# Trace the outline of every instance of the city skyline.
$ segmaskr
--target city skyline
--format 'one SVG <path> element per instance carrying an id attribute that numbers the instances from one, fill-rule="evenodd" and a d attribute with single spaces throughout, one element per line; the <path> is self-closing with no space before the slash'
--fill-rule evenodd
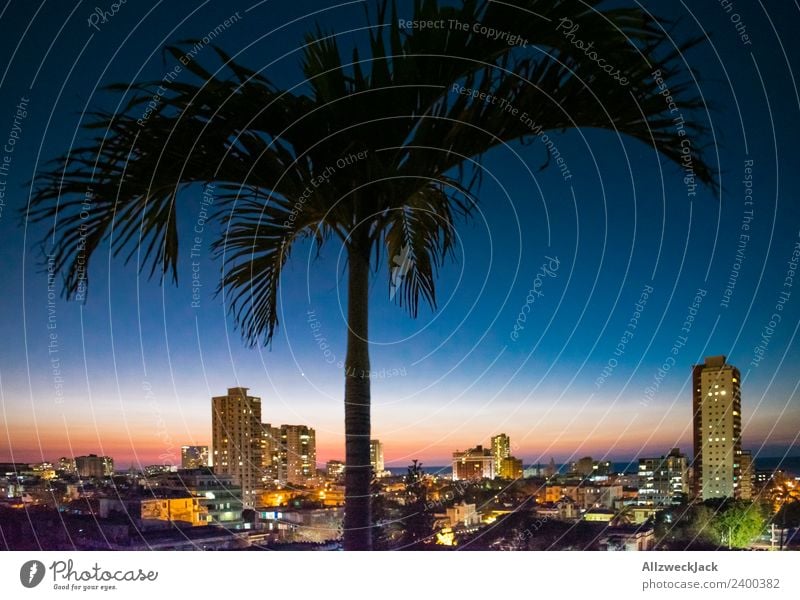
<path id="1" fill-rule="evenodd" d="M 229 447 L 241 454 L 237 460 L 241 465 L 243 461 L 249 465 L 246 477 L 257 481 L 253 469 L 261 466 L 267 471 L 271 467 L 276 469 L 275 480 L 290 481 L 287 474 L 279 475 L 281 467 L 272 465 L 272 454 L 282 464 L 286 462 L 286 458 L 281 458 L 279 437 L 286 437 L 286 430 L 299 430 L 291 435 L 297 437 L 302 429 L 311 434 L 313 463 L 319 468 L 330 461 L 341 460 L 335 456 L 325 457 L 317 457 L 314 429 L 307 426 L 284 425 L 276 428 L 263 421 L 261 413 L 261 398 L 248 395 L 248 387 L 229 388 L 226 396 L 211 398 L 212 410 L 212 429 L 214 438 L 220 438 L 215 447 L 213 443 L 209 446 L 190 446 L 182 445 L 180 459 L 177 463 L 171 461 L 172 452 L 166 461 L 164 452 L 159 457 L 160 461 L 138 461 L 138 467 L 148 464 L 164 464 L 177 467 L 185 461 L 185 452 L 187 448 L 206 448 L 206 452 L 210 452 L 210 462 L 218 461 L 218 468 L 222 468 L 221 474 L 231 474 L 222 455 L 227 455 Z M 742 412 L 740 385 L 740 371 L 723 356 L 706 356 L 703 362 L 692 367 L 692 424 L 691 431 L 694 456 L 692 463 L 697 470 L 703 464 L 702 455 L 706 450 L 705 434 L 718 435 L 725 434 L 725 427 L 729 428 L 729 440 L 725 450 L 715 451 L 722 455 L 740 454 L 746 443 L 742 442 L 744 437 L 741 424 Z M 492 469 L 495 474 L 499 473 L 502 459 L 517 453 L 524 457 L 530 456 L 518 443 L 511 444 L 508 436 L 504 431 L 490 437 L 490 443 L 484 451 L 491 457 Z M 241 423 L 235 421 L 225 421 L 220 415 L 218 402 L 244 402 L 246 398 L 247 403 L 244 412 L 250 415 L 242 417 L 239 410 L 231 411 L 234 415 L 233 419 L 242 418 Z M 722 412 L 705 414 L 710 409 L 702 403 L 707 390 L 709 396 L 723 394 L 719 399 L 733 403 L 723 407 Z M 611 457 L 605 448 L 600 460 L 630 461 L 632 463 L 648 452 L 646 447 L 636 453 L 626 456 Z M 566 458 L 560 457 L 564 464 L 574 461 L 582 451 L 580 446 L 572 451 Z M 383 464 L 383 443 L 374 438 L 371 442 L 371 457 L 376 447 L 380 448 L 380 464 Z M 541 453 L 534 459 L 522 460 L 526 466 L 542 464 L 546 457 Z M 712 427 L 718 427 L 716 420 L 712 421 L 712 414 L 716 418 L 723 417 L 731 420 L 711 432 Z M 258 435 L 257 453 L 250 449 L 246 439 L 252 439 Z M 277 447 L 266 449 L 264 439 L 278 438 Z M 284 449 L 283 455 L 292 454 L 292 460 L 298 460 L 300 452 Z M 756 455 L 771 458 L 780 458 L 762 449 Z M 428 466 L 441 467 L 447 465 L 451 459 L 445 459 Z M 299 462 L 296 467 L 284 464 L 283 470 L 295 471 L 302 468 Z M 391 460 L 385 461 L 395 468 L 406 466 L 399 464 L 402 460 Z M 228 445 L 229 431 L 235 431 L 238 437 Z M 798 456 L 787 451 L 782 455 L 787 458 Z M 35 461 L 27 461 L 20 459 L 16 462 L 41 462 L 46 460 L 42 458 Z M 699 478 L 696 483 L 701 490 L 704 486 Z M 252 483 L 244 488 L 254 488 L 256 484 Z M 262 455 L 270 455 L 270 460 L 263 459 Z M 677 448 L 681 445 L 676 442 L 671 448 Z M 712 389 L 719 388 L 722 383 L 722 392 Z M 463 450 L 468 451 L 470 446 L 468 444 Z M 583 454 L 592 455 L 591 450 Z M 548 459 L 555 458 L 552 453 Z M 721 377 L 718 372 L 725 373 Z M 709 436 L 709 442 L 714 440 Z M 235 407 L 241 408 L 239 403 Z"/>
<path id="2" fill-rule="evenodd" d="M 700 117 L 711 125 L 722 191 L 701 187 L 688 193 L 681 169 L 652 153 L 645 144 L 594 130 L 550 132 L 573 177 L 566 183 L 558 168 L 536 170 L 550 156 L 544 143 L 495 149 L 480 161 L 486 174 L 477 220 L 460 228 L 455 262 L 443 265 L 438 282 L 439 308 L 411 318 L 399 307 L 388 283 L 393 274 L 383 265 L 370 292 L 372 383 L 372 436 L 384 444 L 386 466 L 402 468 L 417 458 L 427 465 L 448 466 L 455 448 L 465 450 L 505 432 L 515 442 L 510 454 L 529 463 L 567 462 L 588 455 L 616 460 L 665 455 L 675 446 L 689 454 L 692 443 L 692 366 L 712 355 L 724 355 L 741 370 L 743 447 L 760 456 L 800 456 L 798 385 L 800 293 L 794 286 L 800 240 L 797 205 L 790 196 L 800 185 L 792 148 L 800 132 L 797 118 L 775 123 L 776 115 L 795 114 L 799 101 L 787 59 L 773 51 L 752 60 L 736 35 L 724 35 L 729 17 L 714 6 L 700 6 L 695 14 L 713 30 L 713 44 L 693 48 L 687 55 L 704 74 L 702 93 L 716 110 Z M 177 265 L 179 287 L 152 281 L 101 246 L 88 270 L 93 284 L 83 303 L 64 300 L 38 244 L 49 232 L 44 223 L 22 225 L 15 211 L 30 199 L 27 184 L 56 149 L 69 147 L 83 107 L 115 109 L 116 97 L 95 89 L 117 81 L 188 77 L 179 60 L 160 58 L 161 40 L 201 36 L 229 18 L 234 6 L 209 6 L 174 33 L 169 29 L 184 16 L 181 9 L 162 5 L 107 70 L 86 56 L 116 56 L 120 41 L 110 26 L 90 41 L 88 55 L 78 54 L 88 28 L 63 5 L 43 10 L 27 38 L 0 40 L 4 52 L 34 55 L 65 31 L 36 76 L 25 62 L 9 65 L 8 78 L 20 85 L 0 88 L 0 106 L 25 112 L 7 181 L 0 233 L 8 288 L 0 300 L 0 404 L 0 461 L 40 462 L 68 454 L 112 456 L 120 467 L 181 461 L 182 445 L 212 445 L 209 399 L 232 387 L 246 387 L 263 400 L 262 421 L 305 424 L 316 429 L 317 465 L 345 458 L 342 407 L 347 310 L 341 247 L 331 242 L 318 258 L 313 240 L 297 246 L 281 283 L 280 326 L 270 347 L 246 347 L 231 320 L 225 295 L 214 296 L 219 268 L 207 247 L 217 230 L 206 219 L 220 189 L 196 184 L 180 192 L 177 213 L 182 238 Z M 288 25 L 247 57 L 280 85 L 294 85 L 299 75 L 297 59 L 270 62 L 276 48 L 296 43 L 313 25 L 311 17 L 294 23 L 293 6 L 274 6 L 274 19 Z M 222 48 L 243 46 L 264 33 L 257 19 L 236 19 L 216 39 Z M 346 31 L 363 20 L 359 6 L 344 6 L 325 15 L 332 29 Z M 138 31 L 141 14 L 128 9 L 113 18 L 118 31 Z M 35 7 L 13 2 L 6 15 L 17 22 L 32 22 Z M 748 75 L 731 81 L 720 56 L 745 61 Z M 745 21 L 769 25 L 755 7 L 741 9 Z M 779 31 L 791 25 L 777 6 L 772 17 Z M 363 41 L 356 33 L 342 34 L 342 48 Z M 74 76 L 58 88 L 72 60 L 77 60 Z M 706 30 L 684 22 L 687 38 Z M 680 8 L 651 5 L 670 18 Z"/>
<path id="3" fill-rule="evenodd" d="M 682 437 L 651 441 L 646 445 L 637 447 L 628 440 L 621 437 L 614 439 L 612 446 L 618 448 L 618 452 L 609 452 L 605 441 L 599 440 L 590 445 L 583 443 L 570 446 L 580 434 L 576 433 L 569 435 L 563 444 L 567 451 L 546 446 L 540 451 L 533 445 L 526 447 L 521 443 L 514 444 L 511 451 L 524 459 L 526 465 L 548 462 L 552 456 L 565 463 L 584 455 L 602 455 L 618 462 L 633 460 L 649 451 L 664 452 L 675 446 L 690 448 L 693 442 L 691 426 L 685 424 L 691 422 L 692 408 L 675 404 L 673 412 L 689 414 L 685 423 L 670 423 L 675 430 L 682 430 Z M 465 449 L 474 444 L 470 437 L 458 437 L 454 443 L 447 443 L 447 450 L 437 450 L 441 455 L 432 454 L 430 458 L 418 453 L 409 452 L 404 454 L 397 447 L 409 446 L 408 442 L 388 445 L 386 464 L 394 468 L 404 467 L 415 458 L 420 459 L 432 466 L 443 466 L 450 463 L 452 449 L 458 447 Z M 167 460 L 170 464 L 181 465 L 181 447 L 186 444 L 186 440 L 175 440 L 175 444 L 158 447 L 158 453 L 137 453 L 138 460 L 123 453 L 107 451 L 103 453 L 116 456 L 121 463 L 143 465 L 158 464 Z M 330 439 L 321 438 L 316 446 L 322 450 L 315 463 L 319 466 L 330 460 L 342 459 L 343 454 Z M 18 462 L 40 462 L 65 455 L 63 449 L 70 445 L 65 445 L 42 454 L 15 452 L 14 459 Z M 766 446 L 757 453 L 761 456 L 776 457 L 783 455 L 787 457 L 800 457 L 800 449 L 794 444 Z M 90 443 L 79 445 L 73 443 L 75 456 L 102 451 Z M 743 435 L 743 447 L 759 450 L 762 440 L 748 437 L 748 427 Z M 209 417 L 207 438 L 194 438 L 191 445 L 212 445 L 211 422 Z M 516 435 L 517 428 L 507 427 L 496 434 L 509 433 L 514 440 L 525 436 Z M 490 439 L 496 432 L 488 432 L 478 439 Z M 573 422 L 569 425 L 580 432 L 582 424 Z M 11 460 L 12 456 L 0 455 L 0 461 Z M 444 448 L 446 443 L 442 442 L 438 447 Z M 744 416 L 747 421 L 745 400 Z M 273 422 L 281 421 L 270 416 Z M 138 450 L 142 445 L 136 444 Z"/>

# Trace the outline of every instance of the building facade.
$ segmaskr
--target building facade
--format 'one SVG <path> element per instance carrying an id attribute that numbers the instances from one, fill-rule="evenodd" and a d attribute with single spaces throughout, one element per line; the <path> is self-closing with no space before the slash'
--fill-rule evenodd
<path id="1" fill-rule="evenodd" d="M 740 475 L 739 498 L 743 500 L 751 500 L 753 497 L 753 474 L 754 472 L 751 452 L 747 450 L 742 450 L 740 457 Z"/>
<path id="2" fill-rule="evenodd" d="M 98 456 L 94 454 L 75 457 L 75 468 L 78 476 L 83 479 L 112 477 L 114 471 L 114 467 L 113 458 L 106 456 Z"/>
<path id="3" fill-rule="evenodd" d="M 329 479 L 335 480 L 339 480 L 343 478 L 345 469 L 345 463 L 339 460 L 329 460 L 326 464 L 326 474 Z"/>
<path id="4" fill-rule="evenodd" d="M 262 485 L 262 464 L 261 445 L 262 441 L 261 412 L 261 398 L 248 396 L 248 387 L 229 388 L 227 395 L 212 398 L 212 436 L 214 472 L 220 475 L 233 477 L 242 489 L 242 501 L 246 507 L 254 507 Z"/>
<path id="5" fill-rule="evenodd" d="M 279 473 L 279 482 L 285 485 L 308 485 L 316 476 L 316 452 L 315 429 L 302 425 L 280 425 L 281 439 Z"/>
<path id="6" fill-rule="evenodd" d="M 494 457 L 489 449 L 484 449 L 481 444 L 463 452 L 459 451 L 453 452 L 453 459 L 452 468 L 454 480 L 473 480 L 485 478 L 493 479 L 495 475 L 494 470 Z"/>
<path id="7" fill-rule="evenodd" d="M 686 456 L 680 453 L 679 448 L 674 448 L 668 455 L 657 458 L 639 458 L 638 483 L 639 487 L 638 504 L 658 506 L 668 506 L 682 504 L 688 500 L 688 462 Z"/>
<path id="8" fill-rule="evenodd" d="M 281 458 L 281 429 L 267 423 L 262 425 L 262 444 L 261 442 L 263 478 L 264 484 L 268 487 L 279 481 Z"/>
<path id="9" fill-rule="evenodd" d="M 741 399 L 739 370 L 726 362 L 726 356 L 707 356 L 704 363 L 693 367 L 693 427 L 694 455 L 692 463 L 694 474 L 694 496 L 700 500 L 714 498 L 739 497 L 741 469 Z"/>
<path id="10" fill-rule="evenodd" d="M 201 521 L 208 525 L 215 525 L 230 529 L 244 529 L 242 491 L 233 476 L 219 475 L 209 468 L 197 468 L 162 474 L 148 479 L 148 485 L 155 491 L 155 495 L 170 492 L 179 496 L 183 493 L 197 499 Z"/>
<path id="11" fill-rule="evenodd" d="M 370 442 L 370 463 L 372 467 L 374 477 L 379 477 L 383 476 L 385 469 L 384 465 L 383 444 L 378 439 L 372 439 Z"/>
<path id="12" fill-rule="evenodd" d="M 506 479 L 515 480 L 523 478 L 523 465 L 522 460 L 511 456 L 502 459 L 500 464 L 499 477 Z"/>
<path id="13" fill-rule="evenodd" d="M 491 438 L 491 450 L 494 464 L 493 465 L 494 473 L 498 475 L 501 471 L 503 459 L 507 458 L 511 456 L 511 450 L 510 439 L 508 435 L 502 433 Z"/>
<path id="14" fill-rule="evenodd" d="M 204 446 L 181 446 L 181 468 L 186 469 L 194 469 L 208 466 L 208 446 L 202 445 Z"/>

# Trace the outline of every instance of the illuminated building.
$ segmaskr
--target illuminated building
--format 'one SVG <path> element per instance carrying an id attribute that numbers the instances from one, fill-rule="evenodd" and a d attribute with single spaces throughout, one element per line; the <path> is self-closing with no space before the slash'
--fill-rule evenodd
<path id="1" fill-rule="evenodd" d="M 104 518 L 109 518 L 116 515 L 132 522 L 139 530 L 164 529 L 170 525 L 195 526 L 207 525 L 207 520 L 203 513 L 198 499 L 186 493 L 182 494 L 175 494 L 162 490 L 147 497 L 105 497 L 99 499 L 99 517 Z"/>
<path id="2" fill-rule="evenodd" d="M 181 446 L 181 468 L 186 469 L 191 469 L 204 467 L 208 466 L 208 446 Z"/>
<path id="3" fill-rule="evenodd" d="M 331 485 L 329 484 L 319 491 L 318 495 L 324 506 L 328 507 L 333 506 L 343 506 L 345 503 L 345 489 L 343 485 Z"/>
<path id="4" fill-rule="evenodd" d="M 200 514 L 207 524 L 215 524 L 230 529 L 240 529 L 244 528 L 242 516 L 243 507 L 241 487 L 237 483 L 232 475 L 219 475 L 209 468 L 199 468 L 162 474 L 148 479 L 148 486 L 153 490 L 158 490 L 162 492 L 171 492 L 177 495 L 184 493 L 198 500 Z"/>
<path id="5" fill-rule="evenodd" d="M 511 456 L 510 443 L 510 439 L 508 435 L 502 433 L 491 438 L 491 451 L 493 459 L 493 467 L 495 475 L 501 473 L 502 460 Z"/>
<path id="6" fill-rule="evenodd" d="M 381 442 L 375 438 L 370 441 L 370 463 L 372 467 L 374 477 L 382 477 L 385 471 L 384 464 L 383 446 Z"/>
<path id="7" fill-rule="evenodd" d="M 152 476 L 161 473 L 170 472 L 174 470 L 171 465 L 160 464 L 146 465 L 143 469 L 145 476 Z"/>
<path id="8" fill-rule="evenodd" d="M 236 387 L 228 389 L 228 395 L 212 398 L 212 440 L 214 473 L 233 477 L 241 487 L 243 504 L 248 507 L 254 506 L 258 490 L 262 487 L 261 430 L 261 398 L 248 396 L 248 388 Z"/>
<path id="9" fill-rule="evenodd" d="M 647 505 L 664 506 L 677 505 L 685 502 L 688 497 L 688 468 L 686 456 L 680 453 L 679 449 L 675 448 L 668 455 L 657 458 L 640 458 L 638 475 L 639 487 L 638 503 Z"/>
<path id="10" fill-rule="evenodd" d="M 300 485 L 307 485 L 316 475 L 316 454 L 315 429 L 302 425 L 281 425 L 280 429 L 281 435 L 280 460 L 278 477 L 281 484 Z"/>
<path id="11" fill-rule="evenodd" d="M 106 456 L 98 456 L 94 454 L 89 454 L 91 455 L 75 457 L 75 465 L 78 476 L 83 479 L 111 477 L 114 471 L 113 458 Z"/>
<path id="12" fill-rule="evenodd" d="M 51 480 L 56 478 L 56 472 L 52 463 L 47 462 L 38 463 L 30 466 L 34 474 L 45 480 Z"/>
<path id="13" fill-rule="evenodd" d="M 740 475 L 739 498 L 743 500 L 751 500 L 753 495 L 753 472 L 752 455 L 750 451 L 742 450 L 740 457 Z"/>
<path id="14" fill-rule="evenodd" d="M 726 363 L 726 356 L 706 357 L 704 364 L 693 366 L 693 422 L 694 456 L 692 464 L 694 472 L 694 495 L 701 500 L 739 496 L 741 448 L 741 413 L 740 374 L 738 368 Z"/>
<path id="15" fill-rule="evenodd" d="M 306 490 L 289 489 L 283 488 L 284 489 L 266 490 L 260 495 L 259 507 L 274 507 L 285 506 L 289 504 L 296 498 L 306 494 Z"/>
<path id="16" fill-rule="evenodd" d="M 288 541 L 320 543 L 341 538 L 344 512 L 343 507 L 329 507 L 320 509 L 275 509 L 259 510 L 257 514 L 265 529 L 280 532 L 283 539 Z"/>
<path id="17" fill-rule="evenodd" d="M 340 479 L 343 477 L 345 468 L 345 463 L 341 461 L 337 460 L 329 460 L 326 464 L 326 474 L 328 478 L 336 480 L 336 479 Z"/>
<path id="18" fill-rule="evenodd" d="M 261 444 L 262 458 L 263 480 L 265 484 L 275 484 L 279 479 L 279 475 L 281 460 L 281 430 L 277 427 L 273 427 L 268 423 L 262 425 L 262 433 Z"/>
<path id="19" fill-rule="evenodd" d="M 75 458 L 61 457 L 58 464 L 58 470 L 62 471 L 66 473 L 75 473 L 76 469 Z"/>
<path id="20" fill-rule="evenodd" d="M 476 525 L 480 523 L 480 517 L 475 504 L 469 504 L 463 502 L 446 509 L 446 514 L 451 528 L 461 525 L 468 527 Z"/>
<path id="21" fill-rule="evenodd" d="M 556 484 L 547 484 L 545 488 L 545 503 L 557 503 L 564 495 L 563 491 L 561 486 Z"/>
<path id="22" fill-rule="evenodd" d="M 523 475 L 523 465 L 522 460 L 509 456 L 502 459 L 500 463 L 499 476 L 501 478 L 514 480 L 521 479 Z"/>
<path id="23" fill-rule="evenodd" d="M 472 480 L 485 478 L 494 479 L 494 458 L 490 450 L 483 448 L 480 444 L 474 448 L 462 452 L 458 451 L 453 453 L 453 460 L 452 467 L 454 480 Z"/>
<path id="24" fill-rule="evenodd" d="M 585 508 L 602 508 L 614 509 L 622 505 L 623 493 L 623 486 L 616 484 L 605 484 L 601 485 L 588 485 L 579 487 L 575 499 L 580 507 Z"/>
<path id="25" fill-rule="evenodd" d="M 592 508 L 583 513 L 583 520 L 591 522 L 611 522 L 616 514 L 614 510 L 603 508 Z"/>

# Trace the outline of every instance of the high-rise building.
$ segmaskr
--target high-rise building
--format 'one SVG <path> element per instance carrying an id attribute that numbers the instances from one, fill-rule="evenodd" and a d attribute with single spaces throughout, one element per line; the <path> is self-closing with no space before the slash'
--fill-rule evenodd
<path id="1" fill-rule="evenodd" d="M 511 456 L 511 450 L 510 439 L 508 435 L 502 433 L 495 436 L 491 437 L 491 451 L 494 463 L 493 464 L 494 474 L 500 474 L 503 459 L 507 458 Z"/>
<path id="2" fill-rule="evenodd" d="M 315 429 L 302 425 L 280 425 L 281 439 L 279 474 L 280 483 L 294 485 L 306 485 L 316 476 L 316 454 Z"/>
<path id="3" fill-rule="evenodd" d="M 688 500 L 688 468 L 686 456 L 680 453 L 679 448 L 674 448 L 668 455 L 657 458 L 639 458 L 638 483 L 638 503 L 643 505 L 666 506 L 681 504 Z"/>
<path id="4" fill-rule="evenodd" d="M 232 476 L 242 490 L 242 503 L 249 508 L 255 505 L 262 483 L 261 434 L 261 398 L 248 396 L 248 388 L 236 387 L 228 389 L 228 395 L 212 398 L 212 429 L 213 463 L 215 473 Z"/>
<path id="5" fill-rule="evenodd" d="M 383 446 L 381 442 L 375 438 L 370 441 L 370 463 L 372 467 L 374 477 L 381 477 L 384 473 L 384 465 Z"/>
<path id="6" fill-rule="evenodd" d="M 281 459 L 281 429 L 278 427 L 273 427 L 268 423 L 262 425 L 262 436 L 261 440 L 263 479 L 265 485 L 271 485 L 279 480 Z"/>
<path id="7" fill-rule="evenodd" d="M 114 467 L 113 458 L 106 456 L 98 456 L 93 453 L 88 455 L 75 457 L 75 466 L 78 476 L 82 479 L 111 477 L 114 472 Z"/>
<path id="8" fill-rule="evenodd" d="M 693 422 L 694 456 L 692 464 L 694 475 L 694 496 L 701 500 L 739 496 L 741 448 L 741 412 L 740 373 L 737 368 L 727 363 L 725 355 L 706 357 L 704 364 L 693 366 Z"/>
<path id="9" fill-rule="evenodd" d="M 208 466 L 208 446 L 190 446 L 186 445 L 181 447 L 181 468 L 186 469 L 193 469 Z"/>
<path id="10" fill-rule="evenodd" d="M 493 479 L 495 475 L 494 470 L 494 457 L 489 449 L 484 449 L 481 444 L 464 452 L 459 451 L 453 452 L 453 460 L 452 467 L 454 480 L 472 480 L 486 478 Z"/>
<path id="11" fill-rule="evenodd" d="M 521 479 L 523 476 L 523 465 L 522 460 L 511 456 L 502 459 L 500 466 L 499 475 L 501 478 L 513 480 Z"/>
<path id="12" fill-rule="evenodd" d="M 740 457 L 740 475 L 739 498 L 743 500 L 751 500 L 753 496 L 753 472 L 752 455 L 749 450 L 742 450 Z"/>

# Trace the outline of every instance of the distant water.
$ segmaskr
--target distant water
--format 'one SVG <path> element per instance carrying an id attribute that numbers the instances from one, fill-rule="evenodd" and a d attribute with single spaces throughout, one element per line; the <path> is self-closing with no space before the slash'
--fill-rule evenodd
<path id="1" fill-rule="evenodd" d="M 777 457 L 757 457 L 754 462 L 757 469 L 773 470 L 779 467 L 789 474 L 796 476 L 800 476 L 800 456 L 794 456 L 785 458 Z M 630 461 L 621 461 L 613 463 L 614 471 L 618 473 L 635 473 L 638 469 L 638 461 L 634 460 Z M 445 466 L 429 466 L 423 465 L 422 470 L 426 473 L 441 476 L 450 476 L 453 468 L 449 465 Z M 386 469 L 396 476 L 406 475 L 407 471 L 407 467 L 389 467 Z M 557 464 L 559 472 L 567 471 L 568 465 L 564 464 Z M 526 465 L 526 468 L 533 466 L 538 465 Z M 546 464 L 539 465 L 544 468 Z"/>

